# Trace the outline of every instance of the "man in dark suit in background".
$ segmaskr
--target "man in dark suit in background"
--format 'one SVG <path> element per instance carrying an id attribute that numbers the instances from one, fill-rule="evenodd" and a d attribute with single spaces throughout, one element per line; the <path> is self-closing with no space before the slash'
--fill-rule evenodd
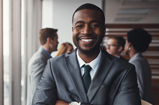
<path id="1" fill-rule="evenodd" d="M 125 43 L 125 39 L 123 37 L 117 36 L 111 36 L 113 37 L 109 37 L 106 44 L 105 50 L 110 54 L 117 57 L 126 61 L 129 61 L 127 60 L 121 56 L 121 54 L 124 49 Z"/>
<path id="2" fill-rule="evenodd" d="M 77 48 L 76 50 L 71 53 L 65 54 L 48 60 L 48 62 L 41 79 L 34 96 L 33 105 L 93 105 L 140 105 L 141 103 L 139 95 L 139 91 L 137 85 L 136 75 L 134 66 L 128 63 L 109 54 L 104 50 L 101 49 L 100 46 L 101 43 L 105 34 L 105 19 L 103 11 L 98 7 L 92 4 L 85 4 L 76 9 L 73 15 L 72 20 L 72 25 L 73 41 Z"/>

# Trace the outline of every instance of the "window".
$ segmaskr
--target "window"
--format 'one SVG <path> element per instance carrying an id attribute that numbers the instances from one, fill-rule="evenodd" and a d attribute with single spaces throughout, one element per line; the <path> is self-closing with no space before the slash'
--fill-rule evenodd
<path id="1" fill-rule="evenodd" d="M 9 81 L 10 80 L 9 75 L 10 75 L 9 72 L 10 74 L 9 70 L 10 72 L 9 67 L 9 0 L 3 0 L 3 57 L 4 71 L 3 69 L 4 77 L 3 75 L 4 83 L 3 81 L 4 85 L 3 84 L 4 88 L 4 105 L 9 105 L 9 96 L 10 94 L 9 95 L 10 91 L 9 93 L 10 88 L 9 90 L 10 86 Z"/>

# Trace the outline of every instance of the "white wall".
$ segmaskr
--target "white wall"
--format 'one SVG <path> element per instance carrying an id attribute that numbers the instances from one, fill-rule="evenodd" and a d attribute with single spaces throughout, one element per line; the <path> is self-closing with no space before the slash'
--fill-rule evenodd
<path id="1" fill-rule="evenodd" d="M 44 18 L 43 16 L 43 20 L 46 22 L 45 23 L 43 22 L 43 27 L 48 27 L 46 26 L 52 27 L 58 29 L 58 33 L 59 39 L 58 38 L 59 43 L 58 47 L 64 42 L 69 42 L 73 44 L 74 46 L 72 39 L 72 17 L 73 13 L 76 9 L 77 8 L 81 5 L 85 3 L 92 3 L 100 7 L 101 9 L 102 7 L 102 0 L 53 0 L 53 3 L 51 0 L 44 0 L 43 2 L 45 1 L 45 9 L 46 7 L 48 8 L 43 11 L 43 14 L 45 14 L 45 21 Z M 54 52 L 53 51 L 52 56 L 55 56 L 56 54 L 56 52 Z M 50 23 L 53 21 L 52 26 Z M 49 6 L 53 5 L 53 8 Z M 53 17 L 51 16 L 52 14 L 53 12 Z M 51 3 L 53 4 L 50 4 Z M 43 8 L 44 10 L 44 7 Z M 53 18 L 50 18 L 51 17 Z M 75 46 L 74 47 L 75 49 Z"/>
<path id="2" fill-rule="evenodd" d="M 43 0 L 42 5 L 42 28 L 46 28 L 47 27 L 53 28 L 53 0 Z"/>

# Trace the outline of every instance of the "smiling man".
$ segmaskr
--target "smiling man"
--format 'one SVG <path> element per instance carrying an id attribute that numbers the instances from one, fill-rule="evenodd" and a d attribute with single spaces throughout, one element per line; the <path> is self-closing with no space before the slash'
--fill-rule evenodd
<path id="1" fill-rule="evenodd" d="M 98 7 L 92 4 L 87 3 L 77 8 L 73 15 L 72 20 L 72 25 L 73 41 L 77 48 L 76 50 L 71 53 L 65 54 L 48 60 L 48 62 L 36 91 L 33 101 L 33 105 L 92 105 L 139 105 L 141 104 L 138 90 L 135 70 L 134 66 L 109 54 L 104 50 L 99 47 L 101 43 L 105 34 L 105 19 L 103 11 Z"/>

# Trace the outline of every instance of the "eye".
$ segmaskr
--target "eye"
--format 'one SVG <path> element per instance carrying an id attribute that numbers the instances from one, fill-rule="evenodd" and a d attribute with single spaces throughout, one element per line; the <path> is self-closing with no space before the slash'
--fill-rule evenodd
<path id="1" fill-rule="evenodd" d="M 83 26 L 83 25 L 79 25 L 75 27 L 82 28 Z"/>
<path id="2" fill-rule="evenodd" d="M 99 24 L 92 24 L 91 27 L 94 28 L 99 27 Z"/>
<path id="3" fill-rule="evenodd" d="M 84 25 L 82 24 L 78 24 L 74 27 L 78 29 L 79 29 L 84 27 Z"/>

